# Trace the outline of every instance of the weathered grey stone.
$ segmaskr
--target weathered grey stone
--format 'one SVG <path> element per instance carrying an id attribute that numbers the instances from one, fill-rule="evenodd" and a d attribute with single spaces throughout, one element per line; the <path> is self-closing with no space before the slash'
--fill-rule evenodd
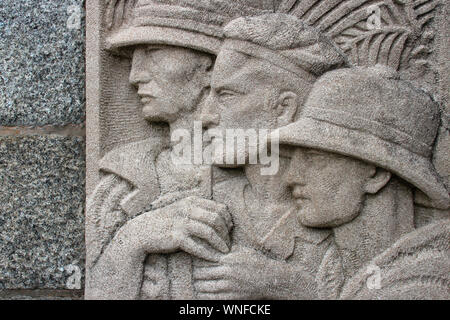
<path id="1" fill-rule="evenodd" d="M 83 291 L 79 290 L 43 289 L 27 290 L 21 289 L 15 290 L 0 290 L 0 300 L 79 300 L 83 298 Z"/>
<path id="2" fill-rule="evenodd" d="M 39 0 L 3 0 L 0 4 L 0 53 L 1 59 L 0 66 L 0 125 L 5 126 L 27 125 L 28 126 L 76 124 L 84 122 L 85 115 L 84 72 L 84 0 L 47 1 Z M 80 29 L 72 29 L 67 26 L 76 26 L 77 11 L 68 11 L 69 5 L 79 9 L 80 23 Z"/>
<path id="3" fill-rule="evenodd" d="M 64 268 L 71 264 L 79 266 L 82 273 L 84 268 L 84 184 L 85 175 L 84 160 L 84 139 L 75 137 L 69 138 L 53 136 L 37 136 L 17 137 L 0 137 L 0 289 L 9 289 L 56 288 L 67 289 L 66 284 L 71 274 Z"/>
<path id="4" fill-rule="evenodd" d="M 418 69 L 434 46 L 429 28 L 438 3 L 383 2 L 363 1 L 291 1 L 215 0 L 196 2 L 185 0 L 115 0 L 92 3 L 88 27 L 98 36 L 90 38 L 92 72 L 87 72 L 90 91 L 88 134 L 94 133 L 88 147 L 97 151 L 88 164 L 90 172 L 89 183 L 98 185 L 89 195 L 86 224 L 87 254 L 87 299 L 228 299 L 447 298 L 449 260 L 444 258 L 448 253 L 448 190 L 433 165 L 432 158 L 444 172 L 447 164 L 435 154 L 436 135 L 442 123 L 438 106 L 429 95 L 414 86 L 436 89 L 437 83 Z M 384 290 L 354 293 L 373 280 L 365 275 L 370 262 L 378 264 Z M 272 136 L 270 162 L 261 159 L 267 143 L 255 134 L 282 128 L 282 148 Z M 245 129 L 235 135 L 252 143 L 224 148 L 224 135 L 229 140 L 227 129 Z M 159 136 L 144 133 L 143 121 L 150 127 L 163 122 L 168 129 Z M 319 149 L 304 155 L 286 144 Z M 315 119 L 319 124 L 303 125 L 304 116 Z M 274 159 L 276 171 L 265 171 Z M 128 127 L 134 134 L 119 134 Z M 208 141 L 202 141 L 203 127 Z"/>
<path id="5" fill-rule="evenodd" d="M 448 191 L 431 163 L 432 149 L 440 124 L 438 105 L 432 101 L 431 97 L 408 84 L 377 68 L 354 68 L 329 72 L 317 81 L 297 121 L 272 134 L 283 145 L 294 146 L 294 151 L 290 165 L 283 178 L 292 190 L 292 196 L 296 200 L 297 216 L 303 225 L 315 228 L 332 228 L 335 241 L 326 255 L 317 276 L 319 298 L 325 299 L 343 298 L 348 299 L 448 299 L 450 261 L 448 257 L 450 240 L 450 226 L 448 218 L 415 230 L 414 215 L 418 214 L 413 205 L 424 198 L 414 194 L 414 189 L 419 190 L 428 198 L 428 206 L 447 210 L 450 205 L 450 199 Z M 367 269 L 378 272 L 378 288 L 369 287 Z M 405 258 L 406 253 L 413 258 Z"/>

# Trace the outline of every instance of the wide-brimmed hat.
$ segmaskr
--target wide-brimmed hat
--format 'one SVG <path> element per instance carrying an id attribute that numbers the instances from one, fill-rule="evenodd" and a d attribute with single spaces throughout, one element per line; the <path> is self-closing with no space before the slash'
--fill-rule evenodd
<path id="1" fill-rule="evenodd" d="M 184 0 L 137 0 L 131 15 L 130 22 L 113 31 L 106 39 L 106 48 L 113 51 L 125 47 L 141 44 L 154 44 L 179 46 L 193 49 L 213 54 L 218 54 L 223 39 L 223 25 L 236 17 L 246 15 L 257 15 L 270 12 L 271 8 L 268 1 L 263 1 L 259 4 L 252 0 L 227 1 L 223 0 L 204 0 L 200 1 Z"/>
<path id="2" fill-rule="evenodd" d="M 449 193 L 432 163 L 433 148 L 440 124 L 440 113 L 438 105 L 432 100 L 430 96 L 407 83 L 388 76 L 379 69 L 354 68 L 337 70 L 327 73 L 317 81 L 296 122 L 281 128 L 277 132 L 281 144 L 318 149 L 353 157 L 376 165 L 390 171 L 416 187 L 428 197 L 432 206 L 441 209 L 448 209 L 450 204 Z"/>

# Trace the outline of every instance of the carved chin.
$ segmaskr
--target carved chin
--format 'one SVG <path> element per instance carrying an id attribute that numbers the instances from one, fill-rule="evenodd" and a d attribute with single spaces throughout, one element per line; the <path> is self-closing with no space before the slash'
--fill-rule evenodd
<path id="1" fill-rule="evenodd" d="M 142 113 L 145 120 L 151 122 L 170 122 L 174 120 L 175 116 L 174 114 L 166 111 L 161 110 L 161 108 L 153 106 L 154 105 L 145 105 L 142 110 Z"/>
<path id="2" fill-rule="evenodd" d="M 350 222 L 354 219 L 360 214 L 357 210 L 352 214 L 345 215 L 341 216 L 330 216 L 330 213 L 326 214 L 318 212 L 312 208 L 308 208 L 307 206 L 298 210 L 298 217 L 301 224 L 308 227 L 317 228 L 334 228 L 339 227 Z"/>
<path id="3" fill-rule="evenodd" d="M 220 157 L 213 157 L 212 160 L 212 165 L 216 167 L 223 168 L 230 168 L 230 169 L 234 168 L 238 168 L 242 167 L 246 165 L 246 163 L 238 164 L 236 163 L 238 162 L 236 156 L 231 163 L 227 163 L 227 157 L 226 152 L 223 156 L 223 159 L 220 159 Z"/>
<path id="4" fill-rule="evenodd" d="M 331 221 L 329 217 L 325 217 L 315 210 L 311 203 L 307 203 L 309 204 L 305 204 L 298 209 L 298 217 L 301 224 L 307 227 L 318 228 L 328 228 L 336 226 L 336 221 Z"/>

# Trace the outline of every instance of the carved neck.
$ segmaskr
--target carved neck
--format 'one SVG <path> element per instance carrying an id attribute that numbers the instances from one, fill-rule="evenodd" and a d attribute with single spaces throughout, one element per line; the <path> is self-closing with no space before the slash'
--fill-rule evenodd
<path id="1" fill-rule="evenodd" d="M 192 135 L 194 131 L 194 121 L 198 120 L 198 117 L 197 112 L 194 112 L 190 113 L 184 114 L 177 119 L 169 124 L 170 131 L 171 135 L 175 130 L 183 129 L 181 130 L 188 130 Z"/>
<path id="2" fill-rule="evenodd" d="M 284 158 L 280 157 L 280 168 L 276 175 L 261 175 L 261 169 L 264 166 L 260 164 L 250 165 L 245 165 L 244 170 L 245 174 L 251 186 L 254 193 L 261 199 L 266 199 L 279 202 L 277 203 L 285 203 L 289 200 L 288 194 L 284 188 L 282 188 L 282 176 L 287 167 L 288 161 Z"/>
<path id="3" fill-rule="evenodd" d="M 402 236 L 414 230 L 414 207 L 412 190 L 397 178 L 393 177 L 387 186 L 376 195 L 367 196 L 360 215 L 351 222 L 333 229 L 336 244 L 340 251 L 346 276 L 349 277 L 353 275 L 371 260 L 388 248 L 397 240 Z"/>
<path id="4" fill-rule="evenodd" d="M 194 109 L 181 113 L 175 121 L 169 123 L 170 133 L 171 135 L 176 129 L 188 130 L 191 134 L 192 137 L 194 133 L 194 122 L 199 121 L 201 112 L 206 100 L 209 93 L 209 88 L 204 88 L 198 98 Z M 200 129 L 200 133 L 202 129 L 200 125 L 199 131 Z"/>

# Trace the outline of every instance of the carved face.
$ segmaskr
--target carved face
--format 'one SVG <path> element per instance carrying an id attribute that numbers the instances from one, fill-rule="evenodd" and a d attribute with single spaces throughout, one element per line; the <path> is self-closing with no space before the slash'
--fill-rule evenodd
<path id="1" fill-rule="evenodd" d="M 263 68 L 270 68 L 270 66 L 262 61 L 244 55 L 231 50 L 223 50 L 218 56 L 212 78 L 210 95 L 209 95 L 206 108 L 210 114 L 214 114 L 220 117 L 220 122 L 215 124 L 215 127 L 224 129 L 231 128 L 237 129 L 254 128 L 269 128 L 274 127 L 274 116 L 271 112 L 270 107 L 270 97 L 273 92 L 273 85 L 261 77 Z"/>
<path id="2" fill-rule="evenodd" d="M 287 71 L 283 71 L 278 67 L 266 61 L 243 54 L 235 51 L 223 49 L 218 55 L 212 77 L 210 93 L 202 113 L 203 124 L 209 129 L 219 129 L 225 138 L 225 129 L 264 129 L 271 130 L 287 124 L 293 121 L 299 102 L 303 102 L 310 90 L 310 84 L 296 77 L 294 81 L 295 85 L 290 86 L 285 78 Z"/>
<path id="3" fill-rule="evenodd" d="M 283 179 L 290 187 L 296 204 L 298 217 L 302 224 L 311 227 L 335 227 L 350 222 L 359 214 L 365 194 L 365 186 L 374 171 L 374 167 L 359 160 L 335 154 L 311 149 L 296 148 L 290 163 L 289 169 L 285 172 Z"/>
<path id="4" fill-rule="evenodd" d="M 209 84 L 209 74 L 208 70 L 212 64 L 212 58 L 205 54 L 190 49 L 178 47 L 139 46 L 134 50 L 132 60 L 132 67 L 130 75 L 130 83 L 136 87 L 141 102 L 143 106 L 143 115 L 147 121 L 159 121 L 171 123 L 178 119 L 184 114 L 193 112 L 197 107 L 203 91 Z"/>

